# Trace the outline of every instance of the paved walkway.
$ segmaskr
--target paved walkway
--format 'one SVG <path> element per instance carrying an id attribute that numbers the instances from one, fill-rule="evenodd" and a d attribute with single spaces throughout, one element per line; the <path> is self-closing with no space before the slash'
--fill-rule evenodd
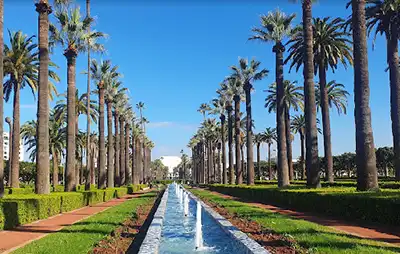
<path id="1" fill-rule="evenodd" d="M 377 225 L 371 225 L 363 224 L 362 226 L 358 224 L 346 221 L 324 217 L 314 214 L 295 211 L 278 207 L 272 205 L 252 202 L 231 196 L 223 194 L 216 192 L 211 192 L 227 199 L 231 199 L 243 202 L 253 206 L 269 210 L 276 213 L 287 215 L 293 217 L 297 219 L 301 219 L 312 222 L 322 225 L 330 227 L 341 232 L 362 238 L 373 240 L 380 241 L 400 246 L 400 227 Z"/>
<path id="2" fill-rule="evenodd" d="M 61 214 L 42 220 L 20 226 L 16 228 L 9 230 L 0 231 L 0 253 L 4 254 L 9 253 L 47 235 L 58 231 L 67 226 L 71 225 L 114 206 L 118 205 L 128 200 L 139 196 L 147 192 L 145 192 L 136 194 L 128 195 L 120 199 L 115 199 L 92 206 L 87 206 L 76 210 Z"/>

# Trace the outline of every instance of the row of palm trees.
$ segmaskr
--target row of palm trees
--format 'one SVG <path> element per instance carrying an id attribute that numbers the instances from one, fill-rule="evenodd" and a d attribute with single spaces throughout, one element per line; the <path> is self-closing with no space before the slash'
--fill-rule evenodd
<path id="1" fill-rule="evenodd" d="M 391 93 L 391 111 L 396 173 L 396 178 L 400 180 L 400 99 L 400 86 L 398 46 L 400 18 L 400 3 L 395 0 L 380 0 L 376 1 L 352 0 L 346 5 L 352 7 L 352 14 L 348 20 L 337 18 L 312 18 L 312 0 L 302 0 L 302 23 L 297 28 L 292 25 L 295 15 L 287 15 L 279 11 L 271 12 L 261 17 L 261 26 L 252 29 L 253 35 L 248 39 L 272 42 L 276 59 L 275 74 L 275 95 L 270 91 L 269 97 L 276 96 L 274 101 L 267 98 L 268 111 L 276 111 L 276 131 L 278 166 L 278 186 L 283 187 L 289 185 L 291 176 L 291 158 L 290 109 L 295 110 L 299 106 L 305 113 L 294 120 L 304 122 L 304 127 L 295 129 L 300 135 L 302 146 L 302 161 L 305 153 L 305 167 L 308 187 L 320 187 L 320 177 L 321 173 L 318 156 L 318 148 L 317 105 L 321 108 L 324 143 L 324 155 L 327 162 L 325 176 L 327 181 L 333 182 L 333 167 L 329 108 L 334 105 L 340 113 L 346 113 L 347 93 L 342 86 L 334 81 L 328 82 L 326 76 L 328 70 L 334 71 L 341 65 L 345 68 L 354 65 L 354 89 L 357 168 L 357 188 L 362 191 L 378 188 L 376 162 L 369 104 L 369 91 L 367 41 L 367 33 L 385 34 L 387 40 L 388 59 Z M 225 133 L 225 112 L 228 116 L 228 145 L 230 182 L 232 185 L 234 176 L 233 165 L 232 134 L 235 129 L 235 164 L 236 184 L 242 183 L 243 172 L 240 166 L 240 102 L 244 97 L 246 104 L 246 142 L 248 148 L 252 147 L 251 89 L 253 81 L 262 79 L 267 73 L 266 69 L 258 72 L 259 62 L 253 60 L 249 66 L 247 60 L 241 59 L 239 65 L 241 71 L 225 79 L 217 93 L 221 96 L 216 100 L 222 100 L 220 109 L 221 117 L 221 133 Z M 304 79 L 304 95 L 294 96 L 294 104 L 285 92 L 290 82 L 284 80 L 284 68 L 287 63 L 297 71 L 302 67 Z M 206 125 L 204 121 L 203 126 L 189 143 L 193 150 L 193 157 L 201 156 L 198 171 L 203 173 L 196 180 L 204 182 L 204 159 L 207 135 L 201 132 Z M 247 184 L 254 184 L 254 174 L 252 149 L 247 149 Z M 225 155 L 223 154 L 223 183 L 227 183 L 225 168 Z M 233 127 L 232 104 L 235 105 L 235 118 Z M 225 147 L 224 134 L 220 134 L 222 147 Z M 288 57 L 284 60 L 285 46 L 288 46 Z M 318 73 L 318 85 L 314 86 L 314 78 Z M 208 107 L 203 104 L 199 111 L 204 112 Z"/>
<path id="2" fill-rule="evenodd" d="M 94 20 L 90 15 L 90 0 L 86 0 L 86 17 L 83 17 L 78 6 L 72 0 L 54 0 L 54 9 L 53 22 L 49 22 L 49 15 L 53 12 L 53 8 L 47 0 L 39 0 L 35 5 L 38 16 L 38 44 L 34 44 L 34 37 L 28 37 L 21 32 L 10 33 L 10 46 L 3 44 L 3 14 L 4 2 L 0 0 L 0 50 L 4 50 L 4 56 L 0 54 L 0 72 L 4 73 L 6 80 L 0 94 L 7 102 L 13 92 L 13 106 L 11 168 L 11 187 L 19 187 L 19 147 L 20 133 L 22 132 L 25 143 L 32 152 L 31 157 L 37 162 L 36 194 L 46 194 L 50 192 L 50 156 L 55 170 L 65 154 L 65 191 L 73 191 L 77 184 L 84 182 L 88 190 L 94 178 L 94 164 L 98 166 L 98 187 L 102 188 L 131 183 L 147 182 L 151 157 L 151 150 L 154 145 L 145 135 L 145 125 L 147 121 L 143 114 L 144 104 L 140 102 L 136 105 L 140 113 L 140 118 L 136 118 L 133 107 L 130 103 L 127 89 L 122 87 L 118 66 L 112 65 L 109 60 L 99 62 L 89 56 L 91 52 L 104 52 L 104 45 L 99 42 L 106 34 L 91 29 Z M 66 100 L 59 101 L 54 110 L 50 111 L 49 102 L 57 92 L 52 81 L 59 82 L 59 78 L 51 68 L 57 66 L 50 61 L 49 49 L 60 45 L 67 62 L 67 87 Z M 29 121 L 20 131 L 20 90 L 27 86 L 30 87 L 34 95 L 38 94 L 38 106 L 37 121 Z M 87 92 L 80 96 L 76 87 L 76 60 L 79 54 L 88 53 Z M 87 130 L 85 138 L 79 138 L 78 118 L 83 114 L 87 115 Z M 0 157 L 0 197 L 4 192 L 3 157 Z M 98 123 L 98 145 L 94 143 L 96 134 L 89 132 L 92 121 Z M 86 157 L 86 174 L 79 173 L 75 166 Z M 105 146 L 105 105 L 107 109 L 108 142 L 106 153 Z M 3 119 L 3 100 L 0 100 L 0 119 Z M 98 97 L 98 106 L 90 95 L 95 93 Z M 95 82 L 97 90 L 91 90 L 91 81 Z M 54 185 L 59 184 L 56 174 L 53 178 Z M 3 148 L 1 135 L 0 140 L 0 155 Z M 0 132 L 3 132 L 3 124 L 0 120 Z M 115 130 L 113 135 L 113 119 Z M 85 148 L 85 152 L 77 147 Z M 98 163 L 94 163 L 96 157 Z"/>

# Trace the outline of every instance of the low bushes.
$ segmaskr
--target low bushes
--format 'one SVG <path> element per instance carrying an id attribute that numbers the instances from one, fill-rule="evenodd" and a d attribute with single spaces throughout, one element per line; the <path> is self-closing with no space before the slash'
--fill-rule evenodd
<path id="1" fill-rule="evenodd" d="M 33 194 L 35 192 L 34 188 L 30 187 L 25 187 L 27 188 L 7 188 L 8 192 L 8 194 L 18 195 L 27 194 Z"/>
<path id="2" fill-rule="evenodd" d="M 128 194 L 132 194 L 141 190 L 144 188 L 148 187 L 147 186 L 146 184 L 141 184 L 135 185 L 131 184 L 127 186 L 128 190 Z"/>
<path id="3" fill-rule="evenodd" d="M 52 186 L 51 191 L 54 192 L 64 192 L 65 187 L 62 185 L 55 185 L 57 186 Z"/>
<path id="4" fill-rule="evenodd" d="M 243 186 L 215 185 L 209 185 L 210 189 L 219 192 L 237 197 L 253 200 L 262 203 L 274 204 L 280 206 L 306 211 L 315 212 L 336 216 L 349 219 L 359 219 L 367 221 L 395 225 L 400 225 L 400 217 L 398 214 L 400 207 L 400 192 L 397 190 L 386 190 L 379 192 L 356 192 L 354 188 L 336 188 L 308 189 L 296 186 L 286 189 L 280 189 L 270 186 L 255 186 L 251 187 Z"/>
<path id="5" fill-rule="evenodd" d="M 126 195 L 129 189 L 137 191 L 146 186 L 147 185 L 131 185 L 129 188 L 125 187 L 113 188 L 101 190 L 93 190 L 77 192 L 55 192 L 48 195 L 27 194 L 19 195 L 14 194 L 5 196 L 3 199 L 0 199 L 0 229 L 9 229 L 19 225 L 29 223 L 37 220 L 44 219 L 57 214 L 77 209 L 89 205 L 93 205 L 110 200 L 116 197 L 120 198 Z"/>
<path id="6" fill-rule="evenodd" d="M 357 184 L 356 181 L 348 179 L 338 179 L 334 181 L 336 182 L 331 183 L 323 181 L 321 181 L 321 186 L 324 187 L 356 187 Z M 384 180 L 380 179 L 379 183 L 379 187 L 383 189 L 400 189 L 400 182 L 398 181 L 392 181 Z M 256 180 L 255 183 L 257 185 L 277 185 L 277 180 Z M 303 180 L 293 180 L 292 182 L 291 180 L 291 185 L 305 185 L 307 181 Z"/>

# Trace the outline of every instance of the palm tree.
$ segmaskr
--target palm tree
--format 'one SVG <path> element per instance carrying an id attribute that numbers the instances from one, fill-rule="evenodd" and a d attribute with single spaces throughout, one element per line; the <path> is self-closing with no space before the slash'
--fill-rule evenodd
<path id="1" fill-rule="evenodd" d="M 37 115 L 38 119 L 37 142 L 38 147 L 37 160 L 37 171 L 35 185 L 35 190 L 37 194 L 46 194 L 50 193 L 49 168 L 49 160 L 47 151 L 49 150 L 49 131 L 47 127 L 49 124 L 49 104 L 48 100 L 49 94 L 48 72 L 49 64 L 49 38 L 48 34 L 49 30 L 49 20 L 48 16 L 52 11 L 51 7 L 48 2 L 44 0 L 41 0 L 35 4 L 36 10 L 39 14 L 38 23 L 39 45 L 39 75 L 38 98 L 38 104 Z"/>
<path id="2" fill-rule="evenodd" d="M 64 54 L 67 60 L 67 99 L 68 108 L 67 111 L 67 142 L 66 165 L 66 178 L 65 191 L 72 191 L 75 186 L 74 171 L 75 165 L 75 151 L 76 147 L 75 142 L 75 136 L 77 132 L 74 122 L 76 121 L 75 108 L 75 91 L 76 59 L 79 53 L 87 50 L 86 44 L 88 40 L 95 40 L 98 38 L 104 37 L 104 34 L 100 32 L 87 32 L 88 28 L 93 22 L 93 18 L 89 17 L 82 19 L 79 8 L 70 9 L 66 8 L 61 8 L 56 11 L 55 16 L 56 20 L 59 25 L 59 29 L 52 23 L 49 28 L 50 32 L 50 45 L 57 43 L 64 47 L 65 47 Z M 92 50 L 96 51 L 96 47 L 92 47 Z M 100 161 L 104 159 L 105 158 L 101 158 Z"/>
<path id="3" fill-rule="evenodd" d="M 90 184 L 95 184 L 95 162 L 97 161 L 99 152 L 98 151 L 99 147 L 98 136 L 97 134 L 93 132 L 90 136 L 90 155 L 89 153 L 90 159 L 90 165 L 89 169 L 90 180 Z M 87 188 L 86 184 L 85 186 L 85 190 Z"/>
<path id="4" fill-rule="evenodd" d="M 399 14 L 400 10 L 400 3 L 396 0 L 378 0 L 374 1 L 369 1 L 366 10 L 366 14 L 368 33 L 375 29 L 374 41 L 378 33 L 385 35 L 387 43 L 387 62 L 389 67 L 390 87 L 390 97 L 391 111 L 392 129 L 394 153 L 395 153 L 394 159 L 396 180 L 400 180 L 400 73 L 399 60 L 398 41 L 400 37 L 398 28 L 400 25 L 400 18 Z"/>
<path id="5" fill-rule="evenodd" d="M 219 97 L 224 97 L 226 100 L 225 110 L 226 110 L 228 118 L 228 126 L 227 130 L 228 134 L 228 154 L 229 170 L 228 168 L 229 176 L 229 184 L 234 184 L 235 179 L 233 159 L 233 124 L 232 109 L 233 111 L 232 103 L 233 97 L 236 91 L 236 88 L 234 80 L 230 79 L 231 80 L 227 80 L 221 84 L 220 83 L 221 88 L 216 92 L 221 96 Z M 200 154 L 201 148 L 200 150 L 201 143 L 199 140 L 199 147 L 198 151 Z"/>
<path id="6" fill-rule="evenodd" d="M 99 63 L 93 58 L 91 68 L 91 77 L 96 83 L 98 88 L 97 93 L 99 97 L 99 133 L 99 175 L 98 188 L 101 189 L 105 187 L 106 182 L 105 162 L 106 156 L 105 147 L 104 124 L 104 114 L 105 92 L 105 88 L 106 84 L 109 80 L 114 78 L 119 75 L 117 71 L 118 66 L 111 67 L 111 61 L 107 60 Z"/>
<path id="7" fill-rule="evenodd" d="M 136 104 L 136 108 L 139 110 L 140 116 L 140 123 L 142 131 L 143 136 L 142 137 L 144 138 L 146 132 L 145 129 L 145 125 L 146 121 L 144 121 L 143 112 L 144 108 L 145 110 L 145 105 L 143 102 L 139 102 Z M 145 143 L 143 139 L 142 141 L 142 143 L 143 149 L 142 147 L 143 159 L 142 157 L 143 163 L 142 161 L 143 170 L 142 168 L 143 174 L 142 172 L 143 179 L 143 183 L 147 182 L 146 181 L 146 164 L 144 160 L 146 157 L 145 147 Z"/>
<path id="8" fill-rule="evenodd" d="M 130 166 L 129 160 L 130 158 L 129 152 L 130 142 L 130 134 L 131 124 L 135 121 L 136 117 L 133 108 L 129 107 L 124 113 L 125 121 L 125 167 L 126 183 L 128 184 L 132 184 L 133 182 L 132 174 L 133 170 L 133 164 L 131 168 Z"/>
<path id="9" fill-rule="evenodd" d="M 299 133 L 300 138 L 301 150 L 300 160 L 302 171 L 301 177 L 302 179 L 306 179 L 306 170 L 304 158 L 305 152 L 305 127 L 306 129 L 305 119 L 304 115 L 295 115 L 297 116 L 293 116 L 291 124 L 292 131 L 296 134 L 297 133 Z"/>
<path id="10" fill-rule="evenodd" d="M 328 98 L 328 102 L 329 108 L 335 107 L 337 110 L 338 114 L 347 114 L 347 96 L 349 96 L 349 93 L 345 90 L 345 86 L 343 84 L 337 83 L 334 79 L 326 84 L 326 93 Z M 320 96 L 321 94 L 319 90 L 320 85 L 316 87 L 316 101 L 319 106 L 320 104 L 321 98 Z"/>
<path id="11" fill-rule="evenodd" d="M 58 172 L 59 162 L 64 153 L 64 151 L 66 144 L 66 129 L 64 123 L 61 119 L 57 117 L 54 110 L 50 113 L 49 130 L 49 140 L 50 154 L 52 158 L 53 170 L 53 186 L 55 187 L 58 183 Z"/>
<path id="12" fill-rule="evenodd" d="M 367 31 L 366 27 L 365 6 L 365 0 L 351 0 L 352 12 L 351 24 L 353 36 L 354 71 L 354 92 L 356 139 L 356 145 L 357 183 L 357 190 L 364 191 L 378 188 L 375 148 L 371 123 L 371 113 L 369 105 L 369 99 L 370 95 L 369 80 L 367 46 L 366 35 Z"/>
<path id="13" fill-rule="evenodd" d="M 257 150 L 257 168 L 260 181 L 262 179 L 261 176 L 262 175 L 261 173 L 260 156 L 260 147 L 263 142 L 264 142 L 264 138 L 262 134 L 261 133 L 255 134 L 253 138 L 253 141 L 256 146 Z"/>
<path id="14" fill-rule="evenodd" d="M 283 98 L 285 106 L 284 105 L 285 111 L 285 133 L 286 137 L 287 153 L 289 173 L 289 180 L 293 180 L 293 174 L 292 151 L 292 144 L 290 128 L 290 109 L 297 111 L 304 108 L 303 101 L 304 97 L 302 93 L 303 88 L 297 85 L 297 81 L 292 81 L 286 80 L 283 82 L 284 86 L 284 98 Z M 276 83 L 274 83 L 269 86 L 268 93 L 265 106 L 267 108 L 269 113 L 276 111 L 276 104 L 277 92 Z"/>
<path id="15" fill-rule="evenodd" d="M 253 59 L 248 64 L 248 60 L 241 58 L 239 61 L 239 66 L 232 66 L 231 68 L 233 72 L 231 77 L 239 81 L 242 85 L 245 92 L 246 100 L 246 115 L 247 113 L 246 122 L 247 120 L 246 127 L 247 153 L 247 169 L 248 167 L 247 176 L 247 185 L 254 185 L 254 172 L 253 153 L 253 149 L 251 149 L 253 140 L 252 135 L 252 121 L 251 98 L 251 92 L 253 88 L 253 82 L 261 80 L 268 75 L 268 70 L 264 69 L 259 70 L 260 62 Z"/>
<path id="16" fill-rule="evenodd" d="M 227 184 L 227 180 L 226 161 L 226 153 L 225 149 L 226 143 L 226 135 L 225 124 L 226 118 L 225 114 L 227 102 L 227 98 L 223 93 L 219 93 L 219 97 L 218 98 L 213 100 L 212 103 L 213 107 L 210 113 L 214 114 L 218 114 L 220 115 L 221 127 L 221 132 L 220 136 L 221 138 L 222 158 L 222 166 L 223 170 L 222 175 L 222 182 L 223 184 Z"/>
<path id="17" fill-rule="evenodd" d="M 3 52 L 4 44 L 3 34 L 4 6 L 4 0 L 0 0 L 0 52 Z M 2 156 L 0 156 L 0 197 L 1 199 L 4 195 L 4 160 Z M 0 119 L 3 119 L 4 115 L 3 109 L 4 107 L 4 101 L 0 99 Z M 0 77 L 3 77 L 3 56 L 4 55 L 0 54 Z M 2 135 L 0 135 L 0 154 L 3 154 L 3 144 L 4 140 Z M 3 121 L 0 121 L 0 133 L 3 133 Z M 0 89 L 0 98 L 3 98 L 3 91 L 4 90 Z M 2 85 L 3 81 L 1 78 L 1 83 Z"/>
<path id="18" fill-rule="evenodd" d="M 36 137 L 37 133 L 36 131 L 37 127 L 37 121 L 35 120 L 31 120 L 26 122 L 21 126 L 21 137 L 23 142 L 26 147 L 26 151 L 30 153 L 29 157 L 31 161 L 35 161 L 37 152 L 37 141 Z"/>
<path id="19" fill-rule="evenodd" d="M 4 95 L 5 101 L 8 101 L 12 92 L 13 92 L 13 118 L 12 157 L 10 160 L 11 164 L 12 178 L 12 188 L 19 188 L 19 164 L 20 130 L 20 90 L 27 86 L 31 89 L 34 96 L 38 86 L 38 57 L 39 53 L 37 49 L 37 45 L 33 41 L 34 36 L 28 37 L 20 31 L 14 33 L 9 32 L 10 42 L 10 47 L 4 44 L 4 74 L 10 77 L 4 84 Z M 57 94 L 54 84 L 48 80 L 49 85 L 48 98 L 52 99 L 53 93 Z M 48 73 L 48 77 L 58 82 L 59 78 L 53 71 L 49 70 Z M 53 62 L 48 64 L 54 66 Z"/>
<path id="20" fill-rule="evenodd" d="M 271 157 L 271 146 L 273 143 L 277 138 L 276 130 L 277 129 L 268 127 L 262 134 L 262 138 L 263 142 L 267 143 L 268 147 L 268 158 L 269 176 L 269 180 L 272 180 L 272 176 Z"/>
<path id="21" fill-rule="evenodd" d="M 114 100 L 113 105 L 114 103 L 114 117 L 115 137 L 115 181 L 116 185 L 121 186 L 121 182 L 120 165 L 121 164 L 120 157 L 121 159 L 120 154 L 121 150 L 120 143 L 119 124 L 120 120 L 120 112 L 122 112 L 126 104 L 128 104 L 128 98 L 126 94 L 124 93 L 125 94 L 121 94 L 121 98 L 118 98 L 118 100 Z"/>
<path id="22" fill-rule="evenodd" d="M 292 32 L 291 24 L 295 17 L 294 13 L 288 16 L 278 10 L 277 11 L 268 13 L 268 15 L 261 16 L 262 28 L 253 28 L 253 32 L 256 34 L 249 38 L 249 40 L 260 40 L 266 42 L 274 42 L 273 52 L 276 54 L 276 72 L 277 94 L 277 119 L 278 151 L 278 186 L 283 187 L 289 185 L 289 172 L 287 158 L 287 139 L 286 135 L 284 94 L 283 59 L 283 53 L 286 49 L 282 43 Z"/>
<path id="23" fill-rule="evenodd" d="M 306 168 L 309 173 L 307 176 L 307 186 L 314 187 L 320 187 L 320 175 L 318 151 L 318 141 L 316 121 L 316 113 L 315 92 L 313 80 L 314 68 L 313 41 L 312 18 L 312 4 L 313 0 L 302 0 L 303 18 L 304 48 L 305 53 L 304 58 L 303 74 L 304 78 L 305 117 L 306 123 Z"/>
<path id="24" fill-rule="evenodd" d="M 327 17 L 322 19 L 318 18 L 313 18 L 313 27 L 314 49 L 313 56 L 315 60 L 314 65 L 314 72 L 319 74 L 319 81 L 320 87 L 318 95 L 320 99 L 318 104 L 321 108 L 322 118 L 323 123 L 324 149 L 325 157 L 327 164 L 326 180 L 333 183 L 333 163 L 330 126 L 329 105 L 327 91 L 326 71 L 330 68 L 334 72 L 340 62 L 346 69 L 348 62 L 351 66 L 353 64 L 351 44 L 351 40 L 348 39 L 349 33 L 343 29 L 344 20 L 339 18 L 331 19 Z M 288 44 L 291 44 L 287 61 L 293 59 L 290 69 L 296 65 L 296 71 L 303 65 L 305 57 L 304 42 L 304 36 L 302 28 L 300 26 Z"/>
<path id="25" fill-rule="evenodd" d="M 201 113 L 203 116 L 204 120 L 206 120 L 206 112 L 212 109 L 210 107 L 207 103 L 202 103 L 197 111 Z"/>
<path id="26" fill-rule="evenodd" d="M 114 165 L 117 164 L 117 161 L 114 162 L 114 141 L 112 129 L 113 127 L 112 123 L 113 115 L 112 116 L 113 103 L 119 100 L 124 96 L 127 89 L 121 87 L 123 83 L 119 81 L 117 77 L 121 76 L 117 73 L 109 73 L 105 83 L 105 102 L 107 106 L 107 121 L 108 135 L 107 158 L 107 188 L 114 188 Z"/>

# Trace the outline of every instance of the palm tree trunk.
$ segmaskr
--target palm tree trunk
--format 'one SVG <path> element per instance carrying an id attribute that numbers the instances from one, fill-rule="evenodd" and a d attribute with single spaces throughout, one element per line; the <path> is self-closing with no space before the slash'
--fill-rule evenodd
<path id="1" fill-rule="evenodd" d="M 277 138 L 278 162 L 277 160 L 278 168 L 278 187 L 284 187 L 290 185 L 289 178 L 289 172 L 287 156 L 287 148 L 285 118 L 284 86 L 283 81 L 284 81 L 283 74 L 283 58 L 284 46 L 280 43 L 278 43 L 274 46 L 273 51 L 276 55 L 276 73 L 277 95 L 277 111 L 276 115 L 277 119 Z"/>
<path id="2" fill-rule="evenodd" d="M 289 179 L 290 181 L 294 179 L 294 174 L 292 158 L 292 143 L 290 125 L 290 113 L 289 109 L 286 104 L 285 107 L 285 128 L 286 134 L 287 152 L 288 163 L 289 175 Z"/>
<path id="3" fill-rule="evenodd" d="M 86 111 L 87 117 L 87 123 L 86 144 L 86 171 L 85 178 L 86 182 L 85 186 L 85 190 L 89 190 L 90 188 L 90 184 L 89 175 L 91 171 L 91 166 L 92 166 L 90 162 L 91 161 L 90 156 L 90 130 L 91 126 L 90 113 L 90 95 L 91 91 L 90 82 L 90 65 L 91 59 L 90 54 L 90 50 L 88 50 L 87 54 L 87 106 L 87 113 Z M 86 17 L 90 17 L 90 0 L 86 0 Z M 90 24 L 88 27 L 88 32 L 90 32 Z M 88 40 L 88 44 L 89 46 L 89 42 Z"/>
<path id="4" fill-rule="evenodd" d="M 209 184 L 211 183 L 212 177 L 211 179 L 212 173 L 212 145 L 210 139 L 207 143 L 207 176 L 206 180 L 207 179 L 206 183 Z"/>
<path id="5" fill-rule="evenodd" d="M 128 123 L 126 121 L 125 128 L 125 174 L 126 184 L 130 184 L 132 183 L 132 179 L 131 170 L 129 162 L 130 162 L 129 158 L 130 158 L 129 150 L 130 142 L 129 127 L 130 127 Z"/>
<path id="6" fill-rule="evenodd" d="M 12 133 L 13 135 L 12 139 L 11 170 L 11 187 L 14 188 L 19 188 L 19 158 L 20 136 L 20 82 L 19 84 L 18 80 L 14 86 L 14 90 L 13 113 L 13 128 Z"/>
<path id="7" fill-rule="evenodd" d="M 120 170 L 121 186 L 127 184 L 126 180 L 125 169 L 125 142 L 124 125 L 124 120 L 121 115 L 120 118 Z"/>
<path id="8" fill-rule="evenodd" d="M 91 163 L 90 172 L 90 183 L 94 185 L 95 183 L 96 185 L 95 168 L 95 161 L 96 157 L 94 148 L 91 149 L 91 154 L 90 158 L 91 160 L 90 165 Z M 89 188 L 90 190 L 90 185 Z M 85 188 L 86 190 L 86 187 Z"/>
<path id="9" fill-rule="evenodd" d="M 253 144 L 252 122 L 251 93 L 252 85 L 249 83 L 244 86 L 246 97 L 246 113 L 247 115 L 246 120 L 247 148 L 247 184 L 250 185 L 254 185 L 255 172 L 254 171 L 253 148 L 252 150 Z"/>
<path id="10" fill-rule="evenodd" d="M 232 107 L 230 103 L 227 105 L 228 119 L 228 150 L 229 170 L 229 184 L 234 184 L 235 180 L 234 168 L 233 159 L 233 126 L 232 111 Z"/>
<path id="11" fill-rule="evenodd" d="M 235 107 L 235 162 L 236 180 L 236 184 L 242 184 L 243 180 L 242 169 L 240 161 L 241 161 L 240 154 L 240 96 L 235 95 L 234 97 Z"/>
<path id="12" fill-rule="evenodd" d="M 11 121 L 9 124 L 9 138 L 8 142 L 9 146 L 8 166 L 8 172 L 9 170 L 8 177 L 7 186 L 10 187 L 11 185 L 11 181 L 12 173 L 11 166 L 12 148 L 12 132 L 13 124 Z"/>
<path id="13" fill-rule="evenodd" d="M 260 157 L 260 145 L 262 144 L 258 143 L 257 144 L 257 168 L 258 172 L 259 180 L 261 180 L 261 172 Z"/>
<path id="14" fill-rule="evenodd" d="M 143 178 L 143 182 L 145 185 L 147 177 L 146 166 L 146 159 L 145 142 L 144 137 L 143 135 L 142 146 L 142 164 Z"/>
<path id="15" fill-rule="evenodd" d="M 222 145 L 223 144 L 219 143 L 217 149 L 217 180 L 216 178 L 217 182 L 217 183 L 221 183 L 221 151 Z"/>
<path id="16" fill-rule="evenodd" d="M 268 159 L 269 175 L 269 180 L 272 180 L 273 176 L 272 178 L 272 174 L 271 159 L 271 143 L 269 143 L 268 146 Z"/>
<path id="17" fill-rule="evenodd" d="M 221 137 L 222 155 L 222 182 L 223 184 L 227 184 L 227 178 L 226 159 L 226 149 L 225 130 L 225 121 L 226 119 L 224 114 L 221 114 L 220 118 L 221 122 Z"/>
<path id="18" fill-rule="evenodd" d="M 331 140 L 330 119 L 329 106 L 327 90 L 326 85 L 326 72 L 324 64 L 325 60 L 321 57 L 319 65 L 319 75 L 320 97 L 320 103 L 322 118 L 323 127 L 324 147 L 324 154 L 326 162 L 326 176 L 325 180 L 330 183 L 334 183 L 333 166 L 333 162 L 332 149 Z"/>
<path id="19" fill-rule="evenodd" d="M 80 160 L 81 164 L 80 179 L 80 184 L 83 185 L 84 181 L 84 163 L 83 159 L 84 160 L 83 156 L 85 148 L 85 147 L 82 146 L 81 149 L 81 156 Z"/>
<path id="20" fill-rule="evenodd" d="M 75 123 L 76 119 L 76 110 L 75 106 L 76 102 L 76 88 L 75 84 L 76 66 L 76 61 L 77 53 L 73 50 L 68 50 L 64 54 L 67 59 L 67 117 L 67 146 L 65 176 L 65 191 L 68 192 L 75 190 L 75 167 L 76 159 L 75 161 L 76 141 L 76 127 Z"/>
<path id="21" fill-rule="evenodd" d="M 302 179 L 306 179 L 306 175 L 305 158 L 305 141 L 304 134 L 302 133 L 300 133 L 301 149 L 301 155 L 300 157 L 302 169 Z"/>
<path id="22" fill-rule="evenodd" d="M 120 155 L 120 144 L 119 125 L 119 117 L 117 112 L 115 112 L 114 117 L 115 136 L 115 158 L 114 162 L 115 170 L 115 182 L 117 186 L 121 186 L 120 171 L 120 161 L 119 163 Z"/>
<path id="23" fill-rule="evenodd" d="M 55 188 L 58 184 L 58 158 L 57 153 L 54 148 L 53 146 L 52 151 L 53 168 L 53 187 Z"/>
<path id="24" fill-rule="evenodd" d="M 136 146 L 135 148 L 136 140 L 133 131 L 133 127 L 132 129 L 132 140 L 131 147 L 132 155 L 131 162 L 132 180 L 131 184 L 137 184 L 138 180 L 138 177 L 136 165 L 135 166 L 136 160 Z"/>
<path id="25" fill-rule="evenodd" d="M 113 188 L 114 186 L 114 155 L 114 142 L 112 128 L 113 128 L 112 121 L 113 116 L 112 115 L 112 102 L 107 101 L 107 117 L 108 137 L 108 141 L 107 162 L 107 187 L 109 188 Z"/>
<path id="26" fill-rule="evenodd" d="M 241 155 L 241 161 L 240 159 L 241 167 L 243 172 L 247 172 L 245 171 L 246 167 L 245 169 L 246 164 L 245 166 L 244 150 L 244 146 L 243 143 L 240 147 Z"/>
<path id="27" fill-rule="evenodd" d="M 99 169 L 98 184 L 98 189 L 104 189 L 106 186 L 106 181 L 105 162 L 106 158 L 105 143 L 105 135 L 104 116 L 105 92 L 103 87 L 99 87 L 99 140 L 99 166 L 98 164 Z"/>
<path id="28" fill-rule="evenodd" d="M 142 178 L 140 163 L 140 141 L 139 137 L 136 137 L 135 146 L 135 170 L 137 175 L 136 182 L 133 183 L 135 184 L 139 184 Z"/>
<path id="29" fill-rule="evenodd" d="M 400 179 L 400 72 L 399 63 L 398 40 L 399 34 L 396 26 L 392 25 L 390 33 L 390 38 L 388 42 L 388 61 L 390 77 L 390 99 L 391 109 L 392 131 L 393 139 L 395 172 L 396 180 L 399 181 Z"/>
<path id="30" fill-rule="evenodd" d="M 48 76 L 49 54 L 48 46 L 49 40 L 48 31 L 49 33 L 49 20 L 48 16 L 51 12 L 51 8 L 47 1 L 40 0 L 36 5 L 36 10 L 39 14 L 38 21 L 39 45 L 39 75 L 38 98 L 38 104 L 37 115 L 38 119 L 37 136 L 37 155 L 36 159 L 37 165 L 37 171 L 35 185 L 35 192 L 38 194 L 46 194 L 50 193 L 50 177 L 49 146 L 49 131 L 48 127 L 49 121 L 49 91 Z"/>
<path id="31" fill-rule="evenodd" d="M 353 30 L 354 78 L 355 121 L 356 133 L 356 150 L 357 180 L 357 190 L 364 191 L 374 189 L 378 187 L 377 171 L 376 166 L 376 157 L 374 149 L 374 142 L 371 121 L 371 113 L 369 105 L 370 90 L 369 86 L 368 59 L 367 49 L 366 34 L 365 5 L 365 0 L 352 0 L 352 26 Z"/>
<path id="32" fill-rule="evenodd" d="M 313 42 L 312 19 L 312 0 L 303 0 L 302 4 L 303 14 L 303 23 L 305 55 L 304 66 L 303 70 L 304 80 L 305 115 L 306 125 L 306 167 L 308 171 L 307 178 L 307 186 L 316 188 L 320 186 L 320 175 L 318 151 L 318 141 L 316 121 L 315 89 L 313 80 L 314 76 Z"/>
<path id="33" fill-rule="evenodd" d="M 4 45 L 3 44 L 3 29 L 4 23 L 3 25 L 4 15 L 4 0 L 0 0 L 0 52 L 3 52 Z M 4 161 L 3 156 L 0 156 L 0 198 L 4 196 Z M 0 74 L 1 84 L 3 84 L 3 54 L 0 54 Z M 3 110 L 4 106 L 4 100 L 0 100 L 0 119 L 4 119 L 4 114 Z M 3 147 L 3 136 L 4 135 L 0 135 L 0 155 L 4 154 Z M 2 134 L 3 132 L 3 121 L 0 121 L 0 133 Z M 3 98 L 3 89 L 0 89 L 0 98 Z"/>

